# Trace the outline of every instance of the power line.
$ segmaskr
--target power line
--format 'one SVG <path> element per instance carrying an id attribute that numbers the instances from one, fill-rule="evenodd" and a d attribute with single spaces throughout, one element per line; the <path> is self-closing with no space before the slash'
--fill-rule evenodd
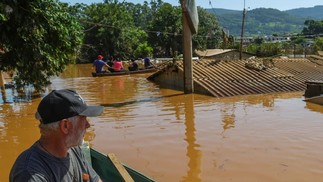
<path id="1" fill-rule="evenodd" d="M 98 23 L 86 21 L 82 20 L 82 23 L 92 24 L 93 26 L 83 31 L 86 32 L 91 31 L 93 29 L 97 27 L 105 27 L 117 29 L 121 30 L 121 28 L 114 26 L 102 23 L 104 21 L 102 20 L 99 22 Z M 173 32 L 159 31 L 145 30 L 144 31 L 148 33 L 152 33 L 157 34 L 158 37 L 160 34 L 164 34 L 177 36 L 181 36 L 184 34 Z M 204 38 L 210 38 L 213 36 L 205 36 L 199 35 L 195 35 L 193 36 Z"/>

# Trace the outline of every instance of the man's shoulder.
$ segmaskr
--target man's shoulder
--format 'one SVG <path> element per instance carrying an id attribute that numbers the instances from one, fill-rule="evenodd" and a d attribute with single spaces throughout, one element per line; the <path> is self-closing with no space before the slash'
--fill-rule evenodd
<path id="1" fill-rule="evenodd" d="M 43 156 L 41 150 L 35 145 L 34 145 L 29 148 L 21 153 L 17 158 L 14 165 L 19 165 L 17 166 L 24 167 L 28 168 L 26 167 L 35 166 L 33 165 L 38 166 L 42 163 L 42 158 L 46 158 L 46 156 Z"/>
<path id="2" fill-rule="evenodd" d="M 10 181 L 23 181 L 27 179 L 31 179 L 28 181 L 42 181 L 43 177 L 42 175 L 36 175 L 35 172 L 36 171 L 43 169 L 42 163 L 40 161 L 39 155 L 41 155 L 37 151 L 37 147 L 34 145 L 28 149 L 22 152 L 17 158 L 11 170 L 10 175 Z"/>
<path id="3" fill-rule="evenodd" d="M 24 151 L 17 157 L 16 161 L 23 160 L 23 161 L 27 161 L 35 155 L 36 152 L 37 154 L 37 147 L 34 145 Z"/>

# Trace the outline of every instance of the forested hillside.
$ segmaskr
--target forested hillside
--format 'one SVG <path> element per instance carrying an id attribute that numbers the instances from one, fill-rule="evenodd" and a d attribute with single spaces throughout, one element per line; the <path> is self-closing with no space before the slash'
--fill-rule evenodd
<path id="1" fill-rule="evenodd" d="M 321 18 L 321 16 L 323 20 L 323 6 L 316 6 L 312 8 L 302 8 L 284 11 L 280 11 L 276 9 L 266 8 L 259 8 L 247 11 L 245 21 L 245 36 L 269 35 L 276 34 L 280 35 L 290 33 L 299 33 L 303 30 L 305 19 L 313 19 L 317 20 Z M 238 36 L 241 34 L 242 11 L 231 10 L 212 8 L 214 9 L 206 9 L 210 12 L 216 14 L 221 26 L 231 35 Z"/>
<path id="2" fill-rule="evenodd" d="M 317 6 L 310 8 L 301 8 L 293 9 L 285 11 L 287 13 L 293 16 L 303 17 L 304 18 L 316 20 L 323 20 L 323 5 L 319 5 L 321 6 Z"/>

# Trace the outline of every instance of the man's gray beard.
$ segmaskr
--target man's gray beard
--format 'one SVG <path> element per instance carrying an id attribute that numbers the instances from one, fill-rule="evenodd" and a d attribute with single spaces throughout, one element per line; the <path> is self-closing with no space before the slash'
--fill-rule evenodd
<path id="1" fill-rule="evenodd" d="M 66 144 L 69 148 L 77 146 L 82 145 L 83 141 L 83 137 L 85 133 L 85 131 L 83 132 L 81 133 L 83 134 L 77 135 L 77 133 L 75 133 L 72 135 L 68 135 L 67 139 L 66 140 Z"/>

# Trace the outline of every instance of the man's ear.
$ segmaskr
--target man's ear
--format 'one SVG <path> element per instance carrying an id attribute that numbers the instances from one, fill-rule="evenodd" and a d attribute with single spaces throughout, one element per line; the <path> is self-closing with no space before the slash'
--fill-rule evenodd
<path id="1" fill-rule="evenodd" d="M 68 134 L 69 133 L 69 129 L 71 128 L 70 124 L 72 124 L 66 119 L 64 119 L 60 121 L 59 125 L 60 129 L 64 134 Z"/>

